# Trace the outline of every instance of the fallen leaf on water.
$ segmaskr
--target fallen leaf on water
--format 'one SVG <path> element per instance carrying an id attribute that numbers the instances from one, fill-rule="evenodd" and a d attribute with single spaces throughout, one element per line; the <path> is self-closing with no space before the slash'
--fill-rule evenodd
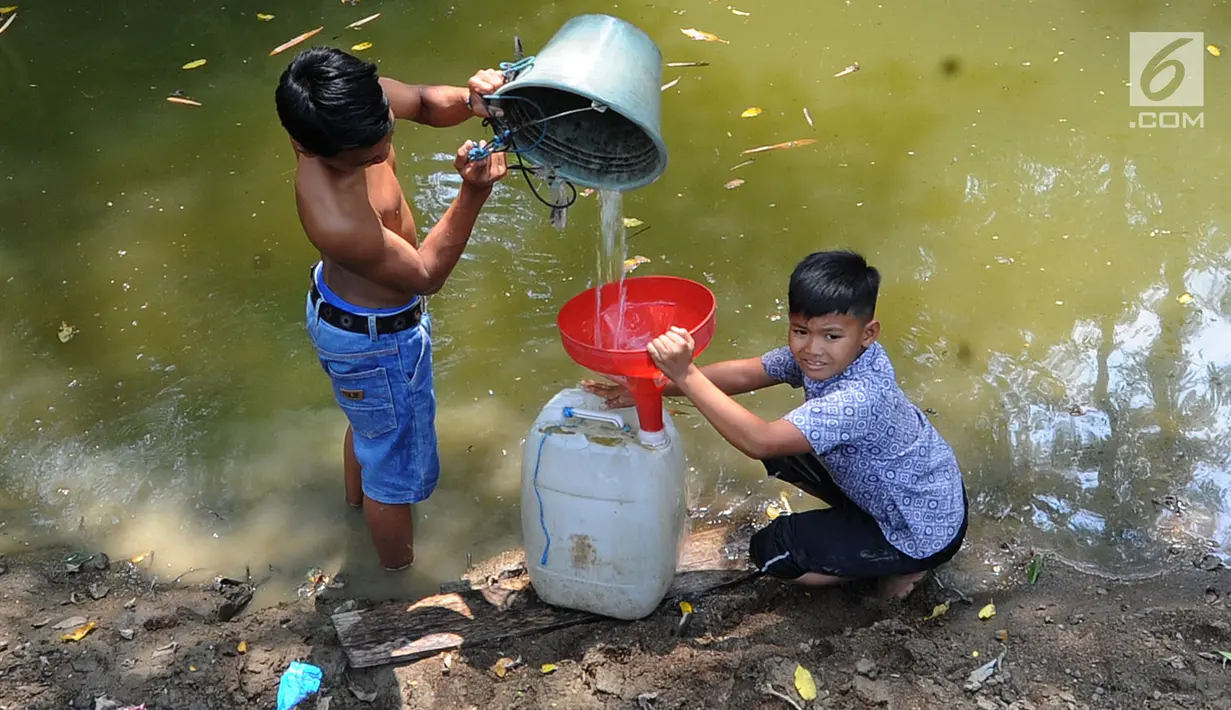
<path id="1" fill-rule="evenodd" d="M 860 67 L 859 63 L 855 62 L 834 75 L 835 78 L 839 78 L 859 71 Z"/>
<path id="2" fill-rule="evenodd" d="M 1188 293 L 1184 293 L 1177 298 L 1178 302 L 1182 304 L 1187 304 L 1193 301 L 1194 297 Z"/>
<path id="3" fill-rule="evenodd" d="M 1215 57 L 1221 57 L 1221 49 L 1217 46 L 1213 44 L 1206 45 L 1207 52 L 1211 55 Z"/>
<path id="4" fill-rule="evenodd" d="M 996 610 L 994 603 L 989 603 L 980 610 L 978 614 L 979 619 L 983 620 L 987 620 L 995 616 Z"/>
<path id="5" fill-rule="evenodd" d="M 730 8 L 733 14 L 740 16 L 750 16 L 750 13 L 733 8 Z"/>
<path id="6" fill-rule="evenodd" d="M 18 6 L 7 6 L 5 7 L 0 7 L 0 15 L 7 14 L 16 11 L 18 8 Z"/>
<path id="7" fill-rule="evenodd" d="M 766 515 L 770 520 L 774 520 L 778 518 L 782 513 L 776 504 L 771 503 L 766 506 Z"/>
<path id="8" fill-rule="evenodd" d="M 351 50 L 356 52 L 363 51 L 369 49 L 374 45 L 370 42 L 365 42 L 360 43 L 356 44 L 351 47 Z"/>
<path id="9" fill-rule="evenodd" d="M 734 178 L 724 184 L 724 188 L 728 189 L 728 190 L 736 188 L 744 184 L 745 182 L 742 178 Z"/>
<path id="10" fill-rule="evenodd" d="M 548 663 L 541 666 L 541 673 L 545 674 L 549 674 L 557 670 L 557 666 L 554 664 Z"/>
<path id="11" fill-rule="evenodd" d="M 805 107 L 803 109 L 803 113 L 810 127 L 814 129 L 815 127 L 811 116 L 810 115 L 809 110 Z"/>
<path id="12" fill-rule="evenodd" d="M 680 81 L 680 77 L 677 78 L 661 86 L 660 91 L 665 91 L 670 88 L 676 85 Z"/>
<path id="13" fill-rule="evenodd" d="M 276 16 L 272 14 L 261 13 L 257 13 L 256 18 L 260 21 L 265 21 L 265 22 L 273 20 Z"/>
<path id="14" fill-rule="evenodd" d="M 625 260 L 623 264 L 624 274 L 631 273 L 631 272 L 641 265 L 650 262 L 649 258 L 640 255 L 636 255 Z"/>
<path id="15" fill-rule="evenodd" d="M 502 657 L 493 664 L 491 671 L 499 678 L 503 679 L 510 669 L 515 663 L 515 661 L 507 657 Z"/>
<path id="16" fill-rule="evenodd" d="M 753 148 L 741 152 L 741 155 L 746 155 L 805 146 L 817 143 L 816 139 L 807 138 L 770 145 Z"/>
<path id="17" fill-rule="evenodd" d="M 97 625 L 96 622 L 90 622 L 61 637 L 63 641 L 72 641 L 76 642 L 81 640 L 87 636 Z"/>
<path id="18" fill-rule="evenodd" d="M 944 603 L 935 606 L 932 611 L 931 614 L 922 620 L 926 621 L 937 618 L 945 614 L 949 611 L 950 607 L 949 603 Z"/>
<path id="19" fill-rule="evenodd" d="M 376 13 L 348 25 L 347 24 L 347 29 L 356 29 L 380 17 L 381 13 Z"/>
<path id="20" fill-rule="evenodd" d="M 741 115 L 742 118 L 748 118 L 757 116 L 762 113 L 762 109 L 758 107 L 750 107 L 742 112 Z"/>
<path id="21" fill-rule="evenodd" d="M 277 47 L 270 52 L 268 56 L 274 56 L 310 38 L 323 30 L 323 26 L 303 33 Z"/>
<path id="22" fill-rule="evenodd" d="M 623 223 L 625 228 L 635 228 L 644 224 L 641 220 L 635 218 L 623 217 Z"/>
<path id="23" fill-rule="evenodd" d="M 241 641 L 237 646 L 237 652 L 241 654 L 245 654 L 248 650 L 248 645 L 246 641 Z"/>
<path id="24" fill-rule="evenodd" d="M 591 188 L 586 188 L 581 191 L 580 196 L 583 197 L 587 197 L 595 193 L 595 190 Z"/>
<path id="25" fill-rule="evenodd" d="M 170 96 L 165 99 L 171 103 L 192 106 L 202 106 L 202 104 L 194 100 L 177 96 Z"/>
<path id="26" fill-rule="evenodd" d="M 207 63 L 207 59 L 199 59 L 187 63 L 183 65 L 182 69 L 186 70 L 190 70 L 198 68 L 205 65 Z"/>
<path id="27" fill-rule="evenodd" d="M 679 604 L 682 614 L 691 614 L 694 610 L 693 606 L 690 602 L 686 601 L 681 601 Z"/>
<path id="28" fill-rule="evenodd" d="M 6 31 L 9 27 L 15 20 L 19 13 L 13 12 L 9 17 L 7 21 L 2 25 L 0 25 L 0 34 Z"/>
<path id="29" fill-rule="evenodd" d="M 795 686 L 801 698 L 807 701 L 814 700 L 817 696 L 817 690 L 814 679 L 809 671 L 800 665 L 797 664 L 794 674 L 794 680 Z"/>
<path id="30" fill-rule="evenodd" d="M 722 39 L 711 33 L 689 28 L 687 29 L 681 29 L 681 32 L 690 38 L 699 41 L 729 43 L 728 41 Z"/>
<path id="31" fill-rule="evenodd" d="M 76 329 L 65 322 L 62 322 L 60 327 L 58 330 L 58 338 L 62 343 L 66 343 L 74 336 L 77 331 Z"/>
<path id="32" fill-rule="evenodd" d="M 709 66 L 709 62 L 701 61 L 686 61 L 684 62 L 669 62 L 664 66 L 673 68 L 682 67 L 704 67 Z"/>

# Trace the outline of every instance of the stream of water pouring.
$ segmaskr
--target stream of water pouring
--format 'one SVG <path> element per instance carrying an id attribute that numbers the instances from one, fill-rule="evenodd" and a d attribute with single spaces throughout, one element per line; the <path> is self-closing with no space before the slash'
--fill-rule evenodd
<path id="1" fill-rule="evenodd" d="M 622 193 L 614 190 L 604 190 L 598 192 L 601 214 L 599 247 L 597 253 L 595 332 L 595 344 L 599 347 L 620 347 L 624 332 L 625 296 L 623 285 L 626 254 L 625 230 L 622 211 Z M 613 282 L 618 284 L 618 302 L 603 307 L 601 286 Z"/>

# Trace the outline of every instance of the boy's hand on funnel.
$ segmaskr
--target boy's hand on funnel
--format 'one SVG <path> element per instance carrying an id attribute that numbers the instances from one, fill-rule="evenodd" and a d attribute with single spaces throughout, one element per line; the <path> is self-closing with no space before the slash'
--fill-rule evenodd
<path id="1" fill-rule="evenodd" d="M 676 382 L 682 379 L 689 371 L 692 366 L 695 343 L 689 332 L 685 329 L 673 326 L 668 332 L 652 340 L 647 346 L 647 350 L 655 364 L 667 377 Z"/>
<path id="2" fill-rule="evenodd" d="M 579 385 L 585 391 L 598 396 L 605 400 L 604 406 L 609 409 L 615 409 L 631 407 L 635 405 L 635 401 L 631 393 L 623 384 L 599 382 L 588 380 L 582 380 Z"/>
<path id="3" fill-rule="evenodd" d="M 490 118 L 489 108 L 483 98 L 492 94 L 504 84 L 504 76 L 502 72 L 494 69 L 482 69 L 469 79 L 470 94 L 468 104 L 475 115 L 484 118 Z"/>
<path id="4" fill-rule="evenodd" d="M 493 184 L 503 178 L 508 173 L 505 152 L 496 152 L 480 160 L 470 161 L 469 152 L 474 146 L 473 141 L 466 141 L 458 150 L 455 166 L 459 173 L 465 185 L 489 192 Z M 487 145 L 487 141 L 480 141 L 479 148 Z"/>

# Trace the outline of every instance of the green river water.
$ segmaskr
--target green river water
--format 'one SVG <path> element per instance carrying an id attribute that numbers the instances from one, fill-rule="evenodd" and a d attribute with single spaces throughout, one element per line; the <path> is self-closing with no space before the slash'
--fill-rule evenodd
<path id="1" fill-rule="evenodd" d="M 767 1 L 729 6 L 722 2 L 465 3 L 118 0 L 112 3 L 13 1 L 19 15 L 0 37 L 0 397 L 0 554 L 61 540 L 126 557 L 152 549 L 161 574 L 278 570 L 270 595 L 288 594 L 311 566 L 347 573 L 355 592 L 411 596 L 463 571 L 467 562 L 519 543 L 520 443 L 541 404 L 586 373 L 563 354 L 554 323 L 556 309 L 594 280 L 599 214 L 596 197 L 580 198 L 561 233 L 516 174 L 498 186 L 454 275 L 433 300 L 443 476 L 436 494 L 419 509 L 416 570 L 392 579 L 380 575 L 361 518 L 343 505 L 340 452 L 344 423 L 302 327 L 307 268 L 316 258 L 294 215 L 291 149 L 274 113 L 272 89 L 294 50 L 271 58 L 268 50 L 306 30 L 326 26 L 313 41 L 346 48 L 366 40 L 383 73 L 410 82 L 463 84 L 475 70 L 511 59 L 514 33 L 535 53 L 567 18 L 583 12 L 615 13 L 650 32 L 669 61 L 707 61 L 709 67 L 664 68 L 663 123 L 671 164 L 659 182 L 624 196 L 624 213 L 650 227 L 629 240 L 628 253 L 650 259 L 635 274 L 675 274 L 707 283 L 718 296 L 718 332 L 703 360 L 758 354 L 785 342 L 784 294 L 790 269 L 809 250 L 840 247 L 859 249 L 882 271 L 882 337 L 905 388 L 959 453 L 982 535 L 1013 535 L 1110 572 L 1154 570 L 1178 528 L 1225 546 L 1231 533 L 1231 213 L 1225 176 L 1231 132 L 1226 59 L 1204 52 L 1204 126 L 1155 131 L 1129 127 L 1129 32 L 1199 31 L 1220 48 L 1231 34 L 1228 3 L 945 0 L 933 3 Z M 781 490 L 694 415 L 679 417 L 690 460 L 691 503 L 700 518 L 758 509 Z M 485 136 L 476 120 L 452 130 L 399 125 L 400 178 L 425 233 L 457 193 L 452 155 L 465 139 Z M 761 415 L 780 416 L 799 394 L 783 388 L 747 399 Z M 807 137 L 817 144 L 767 153 L 734 172 L 747 148 Z M 1152 500 L 1171 493 L 1188 504 L 1176 520 Z M 715 33 L 730 43 L 690 41 L 685 27 Z M 176 90 L 204 104 L 193 108 L 164 101 Z M 355 31 L 343 27 L 377 11 L 382 17 Z"/>

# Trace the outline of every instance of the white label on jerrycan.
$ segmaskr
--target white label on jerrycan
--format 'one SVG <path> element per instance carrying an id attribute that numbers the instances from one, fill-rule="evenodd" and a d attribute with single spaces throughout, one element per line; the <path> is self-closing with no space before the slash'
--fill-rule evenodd
<path id="1" fill-rule="evenodd" d="M 651 448 L 639 442 L 636 409 L 602 410 L 602 400 L 577 388 L 560 391 L 540 412 L 525 442 L 522 472 L 522 529 L 529 573 L 536 594 L 549 604 L 627 620 L 646 617 L 660 604 L 674 577 L 686 518 L 686 480 L 683 450 L 671 418 L 664 413 L 665 446 Z M 626 425 L 584 417 L 587 412 L 618 413 Z M 578 409 L 583 416 L 566 416 L 566 408 L 576 414 Z"/>

